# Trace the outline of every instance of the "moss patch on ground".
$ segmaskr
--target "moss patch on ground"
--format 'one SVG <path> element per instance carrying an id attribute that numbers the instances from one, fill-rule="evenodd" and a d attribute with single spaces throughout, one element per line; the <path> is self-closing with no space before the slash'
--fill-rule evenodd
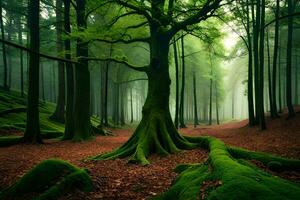
<path id="1" fill-rule="evenodd" d="M 87 172 L 83 169 L 81 169 L 69 163 L 62 160 L 51 159 L 43 161 L 36 166 L 27 173 L 14 184 L 14 185 L 0 193 L 0 199 L 24 199 L 30 197 L 34 199 L 45 200 L 53 199 L 53 200 L 74 189 L 78 189 L 82 191 L 87 192 L 92 191 L 93 187 L 92 182 Z"/>
<path id="2" fill-rule="evenodd" d="M 249 199 L 268 199 L 272 200 L 277 199 L 289 199 L 294 200 L 299 199 L 300 193 L 300 184 L 288 181 L 269 174 L 248 163 L 246 160 L 251 159 L 256 159 L 268 165 L 275 165 L 277 168 L 284 169 L 300 170 L 299 166 L 300 160 L 293 160 L 281 158 L 264 153 L 252 152 L 241 149 L 226 147 L 224 143 L 216 138 L 206 137 L 195 138 L 187 137 L 190 142 L 198 142 L 202 148 L 210 149 L 210 156 L 206 163 L 201 164 L 179 165 L 175 170 L 180 173 L 170 189 L 165 193 L 155 199 L 171 199 L 184 200 L 207 199 L 241 199 L 245 200 Z"/>

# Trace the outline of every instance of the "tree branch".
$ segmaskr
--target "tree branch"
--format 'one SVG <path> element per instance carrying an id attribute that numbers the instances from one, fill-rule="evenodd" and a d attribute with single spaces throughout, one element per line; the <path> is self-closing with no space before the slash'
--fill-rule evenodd
<path id="1" fill-rule="evenodd" d="M 3 41 L 0 37 L 0 42 L 6 43 L 5 44 L 22 50 L 28 52 L 36 54 L 40 56 L 41 57 L 46 58 L 51 60 L 55 60 L 57 61 L 71 63 L 76 64 L 80 64 L 79 62 L 72 60 L 70 60 L 66 59 L 53 56 L 48 55 L 38 52 L 32 50 L 28 48 L 21 45 L 17 44 L 4 40 Z"/>
<path id="2" fill-rule="evenodd" d="M 123 39 L 112 40 L 104 39 L 93 39 L 89 41 L 95 41 L 108 43 L 112 44 L 117 43 L 121 43 L 128 44 L 137 42 L 141 42 L 148 43 L 149 45 L 150 39 L 149 37 L 145 38 L 135 38 L 127 40 Z"/>
<path id="3" fill-rule="evenodd" d="M 149 65 L 144 66 L 140 67 L 133 65 L 124 60 L 119 60 L 115 58 L 105 58 L 89 57 L 81 57 L 80 59 L 91 61 L 105 61 L 114 62 L 118 63 L 123 64 L 127 67 L 134 70 L 142 72 L 147 72 L 149 67 Z"/>

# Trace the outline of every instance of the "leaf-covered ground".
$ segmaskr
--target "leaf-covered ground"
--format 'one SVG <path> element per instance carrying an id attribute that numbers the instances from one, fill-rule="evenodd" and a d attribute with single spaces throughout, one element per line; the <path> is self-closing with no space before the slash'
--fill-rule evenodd
<path id="1" fill-rule="evenodd" d="M 46 144 L 40 145 L 17 145 L 0 149 L 0 187 L 3 188 L 12 184 L 22 175 L 36 164 L 42 160 L 50 158 L 59 158 L 69 161 L 74 164 L 88 169 L 94 182 L 95 187 L 95 191 L 87 195 L 77 192 L 65 195 L 62 199 L 142 199 L 156 195 L 167 190 L 177 175 L 173 170 L 177 164 L 184 163 L 200 163 L 206 160 L 208 155 L 205 150 L 198 149 L 187 151 L 161 158 L 155 155 L 150 157 L 151 164 L 145 167 L 127 163 L 126 160 L 119 160 L 99 161 L 95 162 L 89 161 L 82 161 L 87 157 L 111 150 L 119 146 L 127 140 L 132 133 L 132 129 L 117 129 L 113 131 L 116 136 L 108 137 L 97 136 L 95 140 L 82 143 L 75 143 L 67 141 L 46 140 Z M 245 121 L 239 122 L 235 122 L 218 126 L 180 129 L 180 131 L 187 135 L 211 135 L 220 138 L 226 143 L 235 146 L 239 146 L 251 150 L 262 151 L 293 158 L 300 158 L 300 146 L 299 142 L 300 126 L 300 117 L 298 116 L 294 119 L 289 121 L 288 126 L 286 125 L 287 121 L 282 117 L 282 118 L 269 123 L 269 130 L 261 132 L 254 128 L 248 128 Z M 275 175 L 298 182 L 300 177 L 299 172 L 285 172 L 277 173 L 271 172 Z M 270 172 L 267 167 L 255 161 L 256 165 Z"/>
<path id="2" fill-rule="evenodd" d="M 171 184 L 175 179 L 177 175 L 173 170 L 177 164 L 188 163 L 201 163 L 207 160 L 208 152 L 202 149 L 196 149 L 187 151 L 161 158 L 161 157 L 154 155 L 149 158 L 151 164 L 147 166 L 128 164 L 126 160 L 114 160 L 91 162 L 93 161 L 83 161 L 88 157 L 96 155 L 100 153 L 109 151 L 121 145 L 129 138 L 134 129 L 127 128 L 125 129 L 117 129 L 111 130 L 116 136 L 98 136 L 93 140 L 82 143 L 74 143 L 69 141 L 49 140 L 45 140 L 45 144 L 41 145 L 18 144 L 13 146 L 0 148 L 0 190 L 1 190 L 13 184 L 24 174 L 34 166 L 43 160 L 51 158 L 57 158 L 69 161 L 73 164 L 83 168 L 87 168 L 93 180 L 95 188 L 94 192 L 86 194 L 76 191 L 66 195 L 61 199 L 145 199 L 163 192 L 169 189 Z M 255 128 L 251 128 L 247 127 L 247 121 L 233 122 L 218 126 L 201 126 L 194 128 L 191 126 L 180 130 L 183 134 L 192 136 L 207 135 L 216 137 L 228 144 L 234 146 L 242 147 L 250 150 L 266 152 L 290 158 L 300 158 L 300 114 L 299 113 L 294 119 L 286 120 L 285 115 L 280 118 L 271 121 L 268 119 L 268 130 L 262 132 Z M 25 112 L 7 114 L 3 113 L 0 117 L 0 136 L 21 135 L 25 124 Z M 63 131 L 63 125 L 58 123 L 53 122 L 47 119 L 54 108 L 53 104 L 45 103 L 41 103 L 41 123 L 42 130 L 52 130 Z M 23 99 L 16 97 L 19 95 L 12 93 L 8 94 L 0 92 L 0 112 L 10 109 L 21 108 L 25 104 Z M 273 174 L 293 181 L 300 182 L 300 177 L 299 172 L 285 172 L 276 173 L 269 171 L 267 167 L 257 161 L 253 161 L 257 166 Z M 207 182 L 202 187 L 209 187 L 219 182 Z M 199 188 L 200 192 L 205 189 Z"/>

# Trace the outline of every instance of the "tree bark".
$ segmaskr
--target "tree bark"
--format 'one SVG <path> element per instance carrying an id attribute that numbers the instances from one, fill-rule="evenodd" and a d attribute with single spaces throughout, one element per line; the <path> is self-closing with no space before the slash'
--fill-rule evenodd
<path id="1" fill-rule="evenodd" d="M 58 62 L 58 95 L 56 107 L 55 111 L 50 118 L 50 119 L 54 120 L 58 122 L 64 123 L 65 119 L 65 64 L 62 62 Z M 63 25 L 62 21 L 63 17 L 62 10 L 62 0 L 56 0 L 56 26 L 57 46 L 57 51 L 59 55 L 64 49 L 62 39 Z"/>
<path id="2" fill-rule="evenodd" d="M 72 139 L 74 135 L 74 72 L 73 65 L 70 63 L 66 63 L 66 73 L 67 83 L 66 81 L 67 87 L 67 94 L 66 109 L 65 126 L 65 130 L 63 139 L 66 140 Z M 64 0 L 64 28 L 66 33 L 69 34 L 71 33 L 70 18 L 70 0 Z M 70 40 L 67 36 L 64 41 L 65 51 L 65 58 L 69 60 L 71 60 L 71 44 Z"/>
<path id="3" fill-rule="evenodd" d="M 6 46 L 3 42 L 2 44 L 2 54 L 3 62 L 4 72 L 3 87 L 5 90 L 9 90 L 8 81 L 8 74 L 7 59 Z M 0 1 L 0 20 L 1 32 L 1 36 L 2 40 L 5 40 L 4 26 L 3 22 L 3 18 L 2 14 L 3 12 L 2 5 L 2 1 Z"/>
<path id="4" fill-rule="evenodd" d="M 76 47 L 76 55 L 79 59 L 78 58 L 79 64 L 75 64 L 75 78 L 74 113 L 74 136 L 71 140 L 77 141 L 81 141 L 86 140 L 91 138 L 90 109 L 89 111 L 90 105 L 90 75 L 88 65 L 88 60 L 80 58 L 83 57 L 88 57 L 88 43 L 84 42 L 81 38 L 78 37 Z M 76 0 L 76 5 L 77 9 L 76 15 L 78 31 L 82 32 L 87 28 L 86 15 L 85 17 L 86 11 L 86 0 Z"/>
<path id="5" fill-rule="evenodd" d="M 194 126 L 195 128 L 198 124 L 199 125 L 198 115 L 197 104 L 197 100 L 196 85 L 196 72 L 193 72 L 193 88 L 194 104 Z"/>
<path id="6" fill-rule="evenodd" d="M 40 60 L 39 55 L 31 52 L 29 59 L 29 79 L 28 94 L 27 101 L 28 99 L 27 112 L 27 116 L 26 127 L 23 140 L 27 143 L 42 143 L 40 132 L 39 113 L 39 64 Z M 30 49 L 35 52 L 39 52 L 40 43 L 39 34 L 39 6 L 40 4 L 39 0 L 29 0 L 28 7 L 29 11 L 28 16 L 28 20 L 30 36 Z"/>
<path id="7" fill-rule="evenodd" d="M 180 105 L 179 124 L 180 128 L 185 128 L 186 126 L 184 120 L 184 103 L 185 87 L 185 61 L 184 44 L 184 36 L 181 36 L 181 46 L 182 52 L 181 50 L 182 56 L 181 54 L 182 64 L 182 79 L 181 90 Z"/>
<path id="8" fill-rule="evenodd" d="M 250 31 L 250 17 L 249 12 L 250 14 L 249 4 L 249 0 L 247 0 L 246 4 L 247 8 L 247 25 L 246 23 L 247 28 L 246 33 L 247 31 L 248 50 L 248 92 L 248 97 L 247 95 L 248 101 L 248 112 L 249 124 L 250 126 L 254 126 L 256 123 L 256 121 L 254 111 L 253 92 L 253 54 L 252 41 Z"/>
<path id="9" fill-rule="evenodd" d="M 276 0 L 276 4 L 275 19 L 276 17 L 275 26 L 274 45 L 273 62 L 272 85 L 272 90 L 273 108 L 273 112 L 275 117 L 278 117 L 277 104 L 276 86 L 277 84 L 276 79 L 277 81 L 277 65 L 278 51 L 278 47 L 279 41 L 278 43 L 279 37 L 279 19 L 280 5 L 279 0 Z M 279 61 L 280 63 L 280 60 Z"/>
<path id="10" fill-rule="evenodd" d="M 179 123 L 178 119 L 179 111 L 179 69 L 178 56 L 176 42 L 174 38 L 173 43 L 174 56 L 175 66 L 175 73 L 176 81 L 175 79 L 176 83 L 175 81 L 176 87 L 175 85 L 176 89 L 176 94 L 175 111 L 175 119 L 174 121 L 176 129 L 178 129 L 178 125 Z"/>
<path id="11" fill-rule="evenodd" d="M 286 61 L 287 59 L 286 74 L 286 101 L 288 109 L 288 117 L 290 118 L 295 116 L 294 107 L 293 109 L 292 100 L 292 76 L 291 72 L 292 64 L 292 49 L 293 31 L 293 17 L 291 16 L 289 17 L 288 18 L 288 29 L 287 48 L 287 54 Z M 293 12 L 293 2 L 292 0 L 288 0 L 288 13 L 290 16 Z"/>
<path id="12" fill-rule="evenodd" d="M 265 119 L 264 108 L 264 35 L 265 31 L 263 27 L 264 27 L 265 23 L 265 0 L 261 0 L 261 22 L 259 27 L 260 32 L 260 36 L 259 40 L 260 44 L 259 59 L 260 68 L 259 73 L 259 119 L 260 129 L 262 130 L 266 129 Z"/>

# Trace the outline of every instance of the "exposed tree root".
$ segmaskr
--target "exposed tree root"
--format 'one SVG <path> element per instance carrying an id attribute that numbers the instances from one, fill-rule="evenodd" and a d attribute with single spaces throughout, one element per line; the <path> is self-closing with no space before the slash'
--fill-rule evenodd
<path id="1" fill-rule="evenodd" d="M 266 164 L 274 162 L 279 163 L 280 166 L 288 169 L 299 170 L 300 161 L 281 158 L 263 153 L 251 152 L 241 149 L 226 147 L 223 142 L 217 139 L 209 137 L 194 138 L 186 137 L 187 140 L 191 142 L 199 142 L 202 147 L 210 150 L 210 156 L 207 162 L 203 164 L 179 165 L 176 170 L 177 172 L 181 172 L 172 186 L 166 193 L 156 198 L 157 199 L 175 199 L 179 200 L 212 199 L 241 199 L 245 200 L 249 199 L 298 199 L 300 195 L 300 185 L 271 175 L 261 170 L 244 160 L 237 159 L 237 158 L 250 159 L 256 159 Z M 217 184 L 212 184 L 207 186 L 207 183 L 219 183 Z"/>
<path id="2" fill-rule="evenodd" d="M 123 145 L 119 148 L 111 152 L 96 156 L 91 158 L 93 160 L 103 160 L 121 158 L 129 157 L 129 162 L 139 163 L 143 165 L 149 164 L 147 157 L 151 154 L 156 153 L 163 156 L 167 155 L 170 153 L 174 153 L 178 152 L 182 149 L 190 149 L 194 148 L 199 145 L 188 141 L 179 134 L 175 128 L 171 119 L 168 114 L 157 113 L 153 113 L 147 117 L 144 117 L 130 139 Z"/>
<path id="3" fill-rule="evenodd" d="M 97 126 L 97 127 L 93 125 L 91 125 L 91 128 L 94 135 L 109 136 L 113 136 L 112 132 L 109 131 L 102 128 L 104 127 L 100 126 Z"/>
<path id="4" fill-rule="evenodd" d="M 53 160 L 45 160 L 40 163 L 26 174 L 15 184 L 9 188 L 5 190 L 0 193 L 0 199 L 23 199 L 27 195 L 37 197 L 34 199 L 45 200 L 54 199 L 58 199 L 61 195 L 75 188 L 79 189 L 83 191 L 87 192 L 92 190 L 92 182 L 89 176 L 85 170 L 76 167 L 64 161 L 60 160 Z"/>

